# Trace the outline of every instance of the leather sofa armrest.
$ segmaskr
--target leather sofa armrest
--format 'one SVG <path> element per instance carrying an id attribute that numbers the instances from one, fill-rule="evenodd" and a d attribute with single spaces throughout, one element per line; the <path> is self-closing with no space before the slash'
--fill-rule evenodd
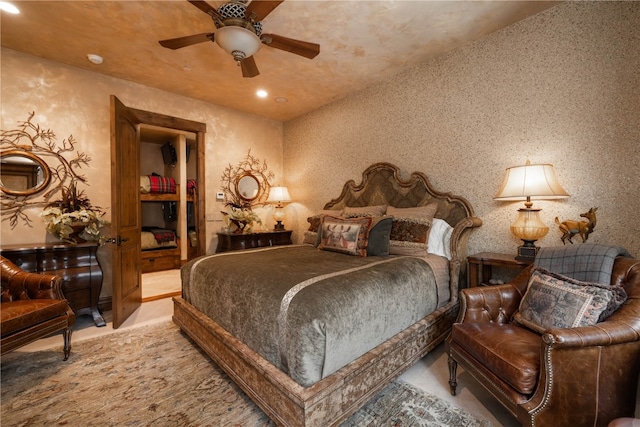
<path id="1" fill-rule="evenodd" d="M 517 288 L 509 284 L 483 287 L 469 288 L 461 290 L 460 295 L 460 311 L 458 315 L 457 323 L 486 323 L 491 322 L 504 323 L 508 323 L 518 308 L 521 299 L 521 295 Z"/>
<path id="2" fill-rule="evenodd" d="M 640 291 L 640 274 L 640 261 L 624 258 L 618 258 L 614 266 L 614 273 L 611 285 L 621 285 L 625 287 L 629 298 L 609 317 L 603 321 L 592 326 L 563 329 L 554 329 L 547 331 L 543 334 L 543 341 L 548 345 L 555 348 L 602 346 L 636 341 L 640 341 Z"/>
<path id="3" fill-rule="evenodd" d="M 16 275 L 16 279 L 24 274 L 24 282 L 30 299 L 66 299 L 62 292 L 63 277 L 49 274 L 44 274 L 23 272 L 19 275 Z"/>
<path id="4" fill-rule="evenodd" d="M 2 296 L 1 298 L 3 302 L 28 299 L 66 299 L 62 292 L 63 277 L 55 275 L 25 272 L 10 261 L 3 257 L 0 260 L 0 266 L 2 286 Z"/>
<path id="5" fill-rule="evenodd" d="M 543 342 L 552 348 L 567 348 L 571 347 L 576 348 L 584 347 L 603 346 L 618 344 L 640 340 L 640 330 L 633 327 L 627 322 L 616 320 L 606 321 L 591 326 L 562 329 L 553 329 L 549 330 L 542 335 Z"/>

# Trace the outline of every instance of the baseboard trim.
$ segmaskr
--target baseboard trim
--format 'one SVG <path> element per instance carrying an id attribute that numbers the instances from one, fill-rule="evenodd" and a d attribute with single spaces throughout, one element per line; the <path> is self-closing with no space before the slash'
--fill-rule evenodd
<path id="1" fill-rule="evenodd" d="M 180 291 L 175 291 L 173 292 L 145 297 L 142 298 L 142 303 L 147 302 L 177 296 L 181 296 L 182 292 Z"/>

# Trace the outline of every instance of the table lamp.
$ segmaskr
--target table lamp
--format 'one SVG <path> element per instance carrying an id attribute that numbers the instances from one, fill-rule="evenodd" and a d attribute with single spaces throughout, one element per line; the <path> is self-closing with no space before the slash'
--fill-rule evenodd
<path id="1" fill-rule="evenodd" d="M 267 201 L 269 203 L 276 203 L 275 209 L 273 217 L 276 223 L 273 230 L 285 230 L 284 226 L 282 222 L 284 217 L 283 203 L 290 202 L 291 200 L 287 187 L 281 186 L 277 186 L 275 187 L 271 187 Z"/>
<path id="2" fill-rule="evenodd" d="M 507 168 L 505 177 L 501 187 L 494 198 L 495 200 L 508 201 L 525 200 L 525 208 L 518 209 L 518 216 L 515 222 L 510 227 L 512 233 L 523 241 L 523 245 L 519 246 L 516 259 L 523 260 L 534 260 L 539 248 L 533 243 L 547 234 L 549 229 L 541 220 L 539 216 L 540 208 L 533 208 L 532 199 L 544 200 L 568 198 L 569 194 L 558 183 L 552 164 L 532 164 L 527 160 L 525 165 Z"/>

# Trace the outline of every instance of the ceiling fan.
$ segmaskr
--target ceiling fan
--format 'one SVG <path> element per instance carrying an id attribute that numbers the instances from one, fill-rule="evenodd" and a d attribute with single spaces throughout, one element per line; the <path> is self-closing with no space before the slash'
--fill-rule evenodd
<path id="1" fill-rule="evenodd" d="M 261 44 L 292 53 L 311 59 L 319 54 L 321 48 L 318 44 L 296 40 L 274 34 L 263 34 L 261 21 L 279 5 L 285 0 L 270 1 L 264 0 L 254 0 L 247 4 L 245 0 L 233 0 L 220 6 L 217 10 L 204 1 L 187 0 L 192 4 L 210 16 L 218 30 L 214 33 L 205 33 L 159 41 L 163 47 L 175 50 L 184 47 L 208 41 L 215 42 L 232 56 L 241 68 L 243 77 L 256 77 L 259 72 L 253 56 L 260 48 Z"/>

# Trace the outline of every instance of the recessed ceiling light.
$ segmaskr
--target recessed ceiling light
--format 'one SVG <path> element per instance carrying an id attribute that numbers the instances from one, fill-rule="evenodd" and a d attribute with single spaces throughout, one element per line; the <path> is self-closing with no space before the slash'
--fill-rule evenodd
<path id="1" fill-rule="evenodd" d="M 87 56 L 88 60 L 94 64 L 95 64 L 99 65 L 103 63 L 103 59 L 101 56 L 94 54 L 87 54 Z"/>
<path id="2" fill-rule="evenodd" d="M 256 92 L 256 95 L 261 98 L 266 98 L 268 95 L 267 91 L 261 89 Z"/>
<path id="3" fill-rule="evenodd" d="M 275 100 L 275 102 L 280 103 L 284 103 L 288 102 L 288 99 L 284 97 L 276 97 Z"/>
<path id="4" fill-rule="evenodd" d="M 18 8 L 12 4 L 8 2 L 0 1 L 0 10 L 13 14 L 19 14 L 20 12 Z"/>

